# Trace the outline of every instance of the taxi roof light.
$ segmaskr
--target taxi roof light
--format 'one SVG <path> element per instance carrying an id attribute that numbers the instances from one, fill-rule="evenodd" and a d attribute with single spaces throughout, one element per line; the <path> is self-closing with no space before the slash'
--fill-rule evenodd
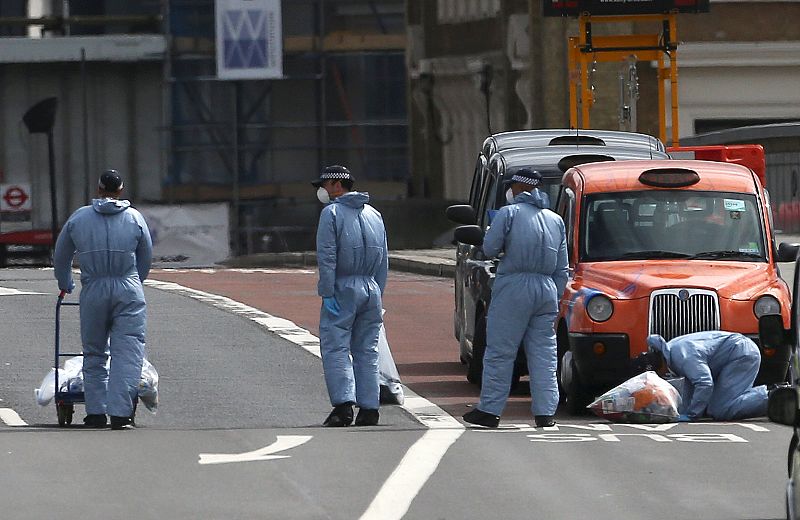
<path id="1" fill-rule="evenodd" d="M 584 164 L 598 162 L 606 162 L 615 161 L 615 159 L 609 155 L 597 154 L 575 154 L 564 157 L 559 161 L 558 166 L 560 171 L 565 172 L 570 168 Z"/>
<path id="2" fill-rule="evenodd" d="M 643 184 L 656 187 L 668 188 L 683 187 L 690 186 L 700 181 L 700 176 L 696 171 L 684 168 L 658 168 L 643 171 L 639 177 L 639 181 Z"/>

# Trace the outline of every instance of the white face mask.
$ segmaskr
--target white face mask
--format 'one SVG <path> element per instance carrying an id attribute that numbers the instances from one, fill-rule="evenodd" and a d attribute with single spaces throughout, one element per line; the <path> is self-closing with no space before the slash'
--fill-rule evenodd
<path id="1" fill-rule="evenodd" d="M 506 201 L 510 204 L 514 204 L 514 195 L 511 188 L 509 188 L 505 193 Z"/>
<path id="2" fill-rule="evenodd" d="M 327 204 L 331 202 L 330 196 L 329 195 L 327 191 L 323 187 L 319 187 L 317 191 L 317 197 L 320 202 L 324 204 Z"/>

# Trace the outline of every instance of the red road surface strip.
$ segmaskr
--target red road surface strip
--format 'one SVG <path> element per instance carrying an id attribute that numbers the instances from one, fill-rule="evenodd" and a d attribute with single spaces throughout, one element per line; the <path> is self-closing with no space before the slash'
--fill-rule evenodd
<path id="1" fill-rule="evenodd" d="M 466 369 L 459 361 L 458 343 L 453 336 L 453 279 L 390 272 L 384 304 L 386 310 L 385 323 L 389 343 L 403 383 L 458 418 L 469 409 L 468 405 L 477 403 L 479 392 L 477 386 L 468 383 L 465 378 Z M 157 280 L 173 282 L 191 288 L 228 297 L 273 315 L 290 320 L 318 336 L 319 331 L 319 314 L 321 302 L 316 289 L 318 277 L 315 270 L 265 270 L 153 270 L 150 277 Z M 504 421 L 514 420 L 531 422 L 530 396 L 514 397 L 510 399 L 503 417 Z"/>

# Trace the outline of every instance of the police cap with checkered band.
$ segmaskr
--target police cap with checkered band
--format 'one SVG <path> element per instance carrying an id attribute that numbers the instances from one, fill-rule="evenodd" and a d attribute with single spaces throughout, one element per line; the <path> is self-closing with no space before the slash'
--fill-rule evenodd
<path id="1" fill-rule="evenodd" d="M 322 186 L 323 182 L 329 180 L 347 180 L 354 182 L 355 180 L 353 176 L 345 166 L 337 165 L 332 165 L 324 168 L 321 173 L 318 179 L 311 183 L 313 186 L 318 188 Z"/>

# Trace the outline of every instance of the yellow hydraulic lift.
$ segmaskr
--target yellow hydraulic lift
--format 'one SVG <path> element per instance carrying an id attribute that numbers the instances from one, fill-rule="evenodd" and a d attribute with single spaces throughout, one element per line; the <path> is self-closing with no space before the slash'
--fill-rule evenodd
<path id="1" fill-rule="evenodd" d="M 667 143 L 666 114 L 667 116 L 665 82 L 670 81 L 671 115 L 671 146 L 678 146 L 678 104 L 677 29 L 675 13 L 657 14 L 640 14 L 601 16 L 595 16 L 582 12 L 578 17 L 581 35 L 569 37 L 569 69 L 570 127 L 590 129 L 590 109 L 594 102 L 593 91 L 589 76 L 590 67 L 596 62 L 624 62 L 632 59 L 636 61 L 646 60 L 658 62 L 658 75 L 659 137 L 663 142 Z M 592 24 L 603 23 L 637 22 L 644 21 L 661 22 L 662 30 L 660 34 L 592 36 Z M 669 64 L 665 63 L 668 56 Z"/>

